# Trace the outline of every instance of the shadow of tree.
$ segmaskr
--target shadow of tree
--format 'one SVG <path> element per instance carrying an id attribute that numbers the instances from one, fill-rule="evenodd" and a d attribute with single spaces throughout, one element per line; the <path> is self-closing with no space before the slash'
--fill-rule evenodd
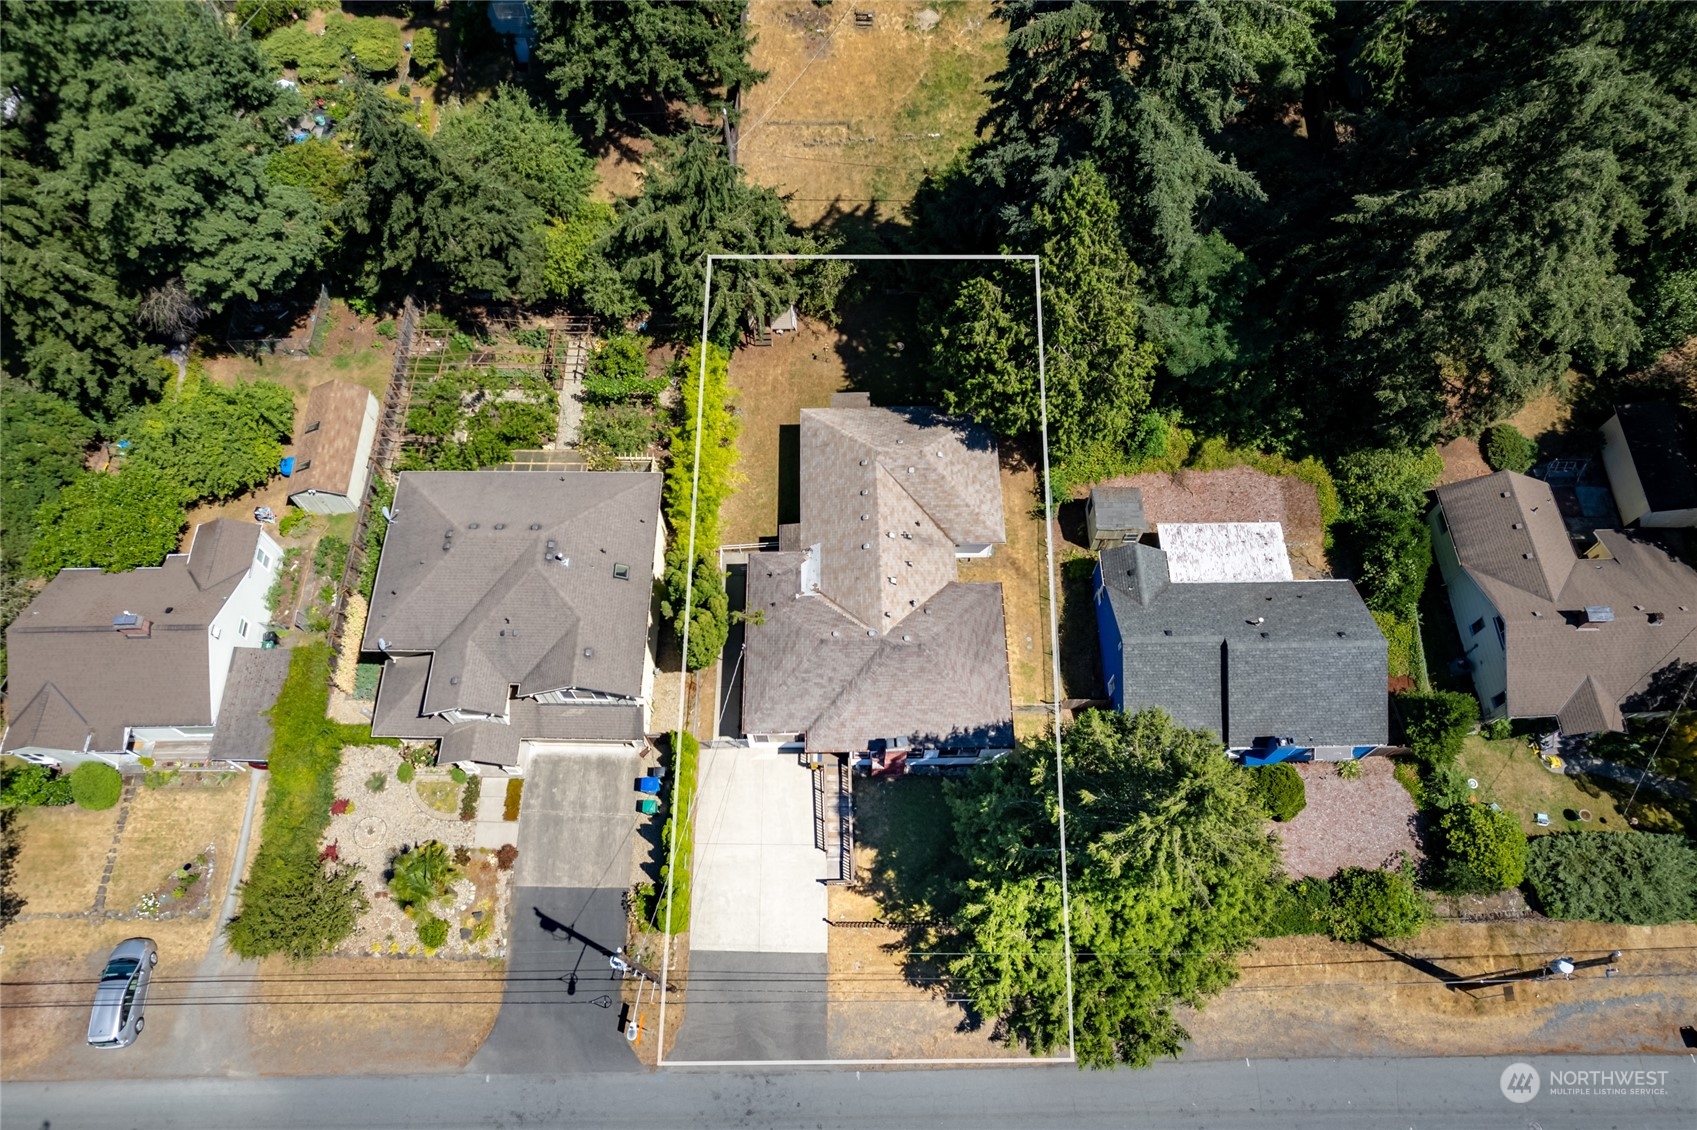
<path id="1" fill-rule="evenodd" d="M 1061 562 L 1062 598 L 1059 623 L 1061 672 L 1063 693 L 1070 698 L 1100 699 L 1106 697 L 1094 603 L 1094 574 L 1096 563 L 1094 557 L 1078 557 Z"/>

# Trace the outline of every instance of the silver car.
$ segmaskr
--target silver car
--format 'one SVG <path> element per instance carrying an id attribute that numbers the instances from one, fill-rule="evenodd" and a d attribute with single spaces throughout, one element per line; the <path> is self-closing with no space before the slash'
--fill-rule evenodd
<path id="1" fill-rule="evenodd" d="M 119 943 L 113 950 L 103 971 L 90 1016 L 87 1039 L 91 1046 L 99 1048 L 122 1048 L 134 1042 L 144 1029 L 144 1009 L 153 967 L 157 964 L 158 952 L 154 940 L 146 938 L 132 938 Z"/>

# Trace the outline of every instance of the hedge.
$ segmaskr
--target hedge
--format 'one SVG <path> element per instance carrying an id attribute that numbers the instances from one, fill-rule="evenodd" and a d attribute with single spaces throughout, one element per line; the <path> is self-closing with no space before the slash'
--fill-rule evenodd
<path id="1" fill-rule="evenodd" d="M 118 770 L 102 762 L 88 761 L 77 766 L 70 775 L 72 795 L 77 805 L 85 809 L 102 810 L 111 808 L 119 802 L 124 782 Z"/>
<path id="2" fill-rule="evenodd" d="M 1657 925 L 1697 919 L 1697 851 L 1681 836 L 1673 834 L 1587 831 L 1539 836 L 1531 841 L 1527 863 L 1527 880 L 1539 908 L 1549 917 L 1637 925 Z"/>
<path id="3" fill-rule="evenodd" d="M 1464 739 L 1479 717 L 1478 701 L 1471 695 L 1459 692 L 1432 691 L 1400 694 L 1394 700 L 1400 710 L 1411 751 L 1427 766 L 1435 767 L 1453 764 L 1461 750 Z"/>
<path id="4" fill-rule="evenodd" d="M 1516 817 L 1483 804 L 1462 804 L 1445 811 L 1440 823 L 1447 858 L 1443 877 L 1446 886 L 1453 892 L 1487 894 L 1519 886 L 1524 877 L 1528 850 L 1527 839 Z"/>
<path id="5" fill-rule="evenodd" d="M 696 793 L 699 744 L 694 736 L 686 732 L 673 731 L 670 736 L 668 760 L 672 781 L 673 796 L 668 802 L 668 814 L 661 833 L 660 889 L 653 897 L 653 905 L 641 908 L 645 924 L 675 935 L 687 932 L 690 924 L 694 825 L 692 812 Z M 669 930 L 668 931 L 666 886 L 671 885 Z"/>

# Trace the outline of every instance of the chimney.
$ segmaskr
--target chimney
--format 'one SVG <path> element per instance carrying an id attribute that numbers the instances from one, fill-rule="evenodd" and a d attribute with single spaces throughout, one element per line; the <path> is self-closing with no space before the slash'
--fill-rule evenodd
<path id="1" fill-rule="evenodd" d="M 150 620 L 126 610 L 113 618 L 112 624 L 115 631 L 127 638 L 134 639 L 150 639 L 152 624 Z"/>

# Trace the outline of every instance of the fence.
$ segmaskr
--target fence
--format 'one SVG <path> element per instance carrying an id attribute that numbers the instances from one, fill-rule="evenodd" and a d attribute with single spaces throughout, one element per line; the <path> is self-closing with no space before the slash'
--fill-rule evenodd
<path id="1" fill-rule="evenodd" d="M 320 355 L 330 327 L 330 297 L 326 286 L 322 285 L 312 314 L 309 318 L 309 328 L 307 353 L 312 356 Z"/>
<path id="2" fill-rule="evenodd" d="M 358 510 L 347 557 L 332 606 L 329 641 L 333 650 L 339 653 L 342 646 L 348 596 L 354 591 L 365 560 L 367 535 L 371 519 L 371 506 L 381 482 L 385 482 L 404 435 L 410 390 L 410 354 L 417 334 L 419 309 L 410 295 L 405 301 L 399 318 L 396 350 L 369 462 L 366 489 Z"/>

